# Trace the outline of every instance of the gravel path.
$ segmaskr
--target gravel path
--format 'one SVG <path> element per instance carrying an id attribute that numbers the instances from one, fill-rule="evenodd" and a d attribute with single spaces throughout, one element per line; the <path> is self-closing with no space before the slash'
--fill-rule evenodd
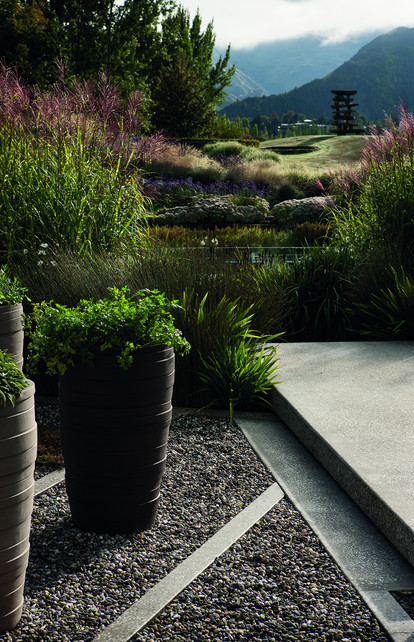
<path id="1" fill-rule="evenodd" d="M 126 537 L 86 534 L 72 527 L 63 482 L 36 499 L 32 518 L 31 553 L 26 577 L 25 606 L 21 621 L 14 631 L 0 636 L 0 642 L 85 642 L 92 639 L 129 606 L 273 483 L 273 479 L 252 451 L 239 429 L 223 420 L 182 415 L 172 423 L 167 467 L 162 488 L 162 499 L 156 526 L 146 533 Z M 375 619 L 291 503 L 284 499 L 206 571 L 133 640 L 215 641 L 236 640 L 327 640 L 384 642 L 389 639 L 381 630 Z"/>

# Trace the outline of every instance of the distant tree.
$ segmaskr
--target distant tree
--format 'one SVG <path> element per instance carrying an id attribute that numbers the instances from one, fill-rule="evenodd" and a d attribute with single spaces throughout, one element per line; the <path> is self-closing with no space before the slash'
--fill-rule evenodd
<path id="1" fill-rule="evenodd" d="M 43 85 L 44 81 L 51 78 L 53 69 L 53 59 L 57 56 L 58 50 L 56 32 L 56 24 L 45 0 L 34 0 L 30 1 L 18 0 L 0 0 L 0 59 L 4 60 L 6 65 L 17 67 L 19 72 L 28 82 Z"/>
<path id="2" fill-rule="evenodd" d="M 330 119 L 327 117 L 325 113 L 323 113 L 316 119 L 316 123 L 326 125 L 330 123 Z"/>
<path id="3" fill-rule="evenodd" d="M 58 28 L 60 56 L 66 59 L 68 68 L 76 75 L 91 76 L 95 74 L 110 62 L 110 53 L 113 47 L 112 38 L 113 28 L 119 9 L 115 4 L 115 0 L 49 0 L 49 8 L 58 21 Z"/>
<path id="4" fill-rule="evenodd" d="M 260 134 L 260 139 L 264 141 L 269 140 L 269 134 L 267 129 L 266 126 L 264 126 Z"/>
<path id="5" fill-rule="evenodd" d="M 213 22 L 209 23 L 203 33 L 202 28 L 202 22 L 199 13 L 191 20 L 189 11 L 180 6 L 175 12 L 168 15 L 162 20 L 161 25 L 159 54 L 154 67 L 159 72 L 166 66 L 170 66 L 178 56 L 185 56 L 188 68 L 196 70 L 202 82 L 205 97 L 209 99 L 213 106 L 218 106 L 224 101 L 225 89 L 230 83 L 235 71 L 234 65 L 228 69 L 230 54 L 229 46 L 224 57 L 220 57 L 214 65 L 213 59 L 215 40 L 213 29 Z"/>
<path id="6" fill-rule="evenodd" d="M 251 134 L 255 140 L 259 139 L 259 131 L 257 123 L 254 123 L 253 127 L 251 129 Z"/>
<path id="7" fill-rule="evenodd" d="M 175 137 L 186 137 L 207 136 L 211 134 L 217 117 L 208 95 L 204 90 L 202 77 L 189 63 L 184 54 L 180 54 L 169 66 L 165 66 L 161 71 L 153 96 L 157 106 L 154 116 L 154 124 L 158 129 L 162 129 L 167 135 Z"/>
<path id="8" fill-rule="evenodd" d="M 163 58 L 161 48 L 161 24 L 173 11 L 176 7 L 174 0 L 125 0 L 123 6 L 117 7 L 112 32 L 112 51 L 110 68 L 114 78 L 124 89 L 129 91 L 144 86 L 149 92 L 156 84 L 160 70 L 160 62 Z M 172 60 L 170 59 L 165 63 L 170 64 Z"/>
<path id="9" fill-rule="evenodd" d="M 17 65 L 19 73 L 24 73 L 29 81 L 53 82 L 56 58 L 64 59 L 69 83 L 74 75 L 78 78 L 96 78 L 102 70 L 109 71 L 113 80 L 126 93 L 143 87 L 152 98 L 152 107 L 155 113 L 154 121 L 159 126 L 172 127 L 171 118 L 164 122 L 167 112 L 165 95 L 174 96 L 175 105 L 183 104 L 185 99 L 191 99 L 194 111 L 197 103 L 203 113 L 194 115 L 194 129 L 200 131 L 210 127 L 214 109 L 224 101 L 225 91 L 235 71 L 234 66 L 229 67 L 230 48 L 217 61 L 213 62 L 215 39 L 212 21 L 203 31 L 199 12 L 191 21 L 189 12 L 172 0 L 124 0 L 122 5 L 115 0 L 0 0 L 0 54 L 8 64 Z M 175 68 L 179 78 L 174 88 L 167 87 L 165 82 Z M 190 77 L 197 88 L 198 100 L 189 85 Z M 180 90 L 183 94 L 180 102 L 177 97 Z"/>
<path id="10" fill-rule="evenodd" d="M 283 123 L 287 123 L 289 124 L 297 122 L 297 113 L 293 110 L 289 110 L 283 114 L 282 117 L 282 121 Z"/>

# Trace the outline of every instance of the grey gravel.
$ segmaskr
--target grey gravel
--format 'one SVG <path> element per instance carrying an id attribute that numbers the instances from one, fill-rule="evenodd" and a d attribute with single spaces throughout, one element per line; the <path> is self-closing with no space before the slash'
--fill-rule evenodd
<path id="1" fill-rule="evenodd" d="M 130 536 L 85 534 L 72 527 L 64 482 L 36 498 L 32 517 L 31 552 L 26 578 L 25 605 L 20 623 L 14 631 L 0 636 L 0 641 L 15 642 L 59 641 L 78 642 L 91 640 L 106 626 L 275 481 L 252 451 L 239 429 L 225 420 L 194 416 L 180 416 L 172 422 L 168 459 L 157 523 L 151 531 Z M 285 498 L 264 518 L 182 593 L 165 611 L 133 639 L 137 640 L 298 640 L 385 641 L 389 639 L 381 630 L 376 620 L 292 504 Z M 38 423 L 49 420 L 47 408 L 36 413 Z M 50 421 L 56 421 L 56 408 L 51 408 Z"/>

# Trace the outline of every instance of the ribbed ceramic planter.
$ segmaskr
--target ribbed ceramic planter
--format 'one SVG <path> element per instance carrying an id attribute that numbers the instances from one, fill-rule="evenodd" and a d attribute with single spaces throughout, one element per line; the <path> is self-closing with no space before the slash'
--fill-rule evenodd
<path id="1" fill-rule="evenodd" d="M 20 619 L 23 606 L 23 595 L 25 576 L 29 553 L 29 539 L 34 490 L 34 469 L 37 450 L 37 426 L 35 421 L 34 402 L 35 386 L 30 381 L 13 408 L 10 404 L 5 408 L 0 408 L 0 633 L 13 629 Z"/>
<path id="2" fill-rule="evenodd" d="M 23 349 L 24 335 L 22 313 L 23 315 L 23 305 L 20 303 L 15 305 L 0 306 L 0 350 L 6 350 L 13 355 L 21 370 L 23 366 Z"/>
<path id="3" fill-rule="evenodd" d="M 143 531 L 152 527 L 156 517 L 160 494 L 160 487 L 165 466 L 168 435 L 172 414 L 172 397 L 175 359 L 173 349 L 160 346 L 144 348 L 135 353 L 133 366 L 125 371 L 118 366 L 113 355 L 103 352 L 97 357 L 94 367 L 78 367 L 69 369 L 59 380 L 59 401 L 61 417 L 62 446 L 66 475 L 66 487 L 74 525 L 84 531 L 104 533 L 127 533 Z"/>

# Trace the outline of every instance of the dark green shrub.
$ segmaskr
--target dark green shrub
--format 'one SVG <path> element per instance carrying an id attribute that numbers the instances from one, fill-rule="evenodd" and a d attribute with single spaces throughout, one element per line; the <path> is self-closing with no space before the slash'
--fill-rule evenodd
<path id="1" fill-rule="evenodd" d="M 302 190 L 291 183 L 282 183 L 279 187 L 277 191 L 277 199 L 280 203 L 286 200 L 299 199 L 304 198 L 305 194 Z"/>
<path id="2" fill-rule="evenodd" d="M 246 306 L 239 300 L 231 301 L 224 296 L 217 302 L 206 293 L 202 297 L 193 291 L 184 292 L 180 302 L 181 306 L 176 312 L 176 324 L 186 335 L 192 346 L 191 353 L 177 360 L 176 382 L 174 394 L 177 405 L 200 407 L 220 402 L 229 408 L 232 417 L 233 408 L 244 403 L 249 406 L 254 402 L 264 401 L 263 395 L 271 386 L 269 380 L 275 368 L 273 349 L 269 357 L 263 350 L 256 363 L 255 350 L 260 351 L 259 344 L 268 339 L 252 329 L 254 305 Z"/>
<path id="3" fill-rule="evenodd" d="M 15 276 L 11 279 L 9 268 L 6 264 L 0 267 L 0 305 L 13 305 L 18 303 L 22 303 L 26 296 L 27 289 L 22 286 L 20 282 Z"/>

